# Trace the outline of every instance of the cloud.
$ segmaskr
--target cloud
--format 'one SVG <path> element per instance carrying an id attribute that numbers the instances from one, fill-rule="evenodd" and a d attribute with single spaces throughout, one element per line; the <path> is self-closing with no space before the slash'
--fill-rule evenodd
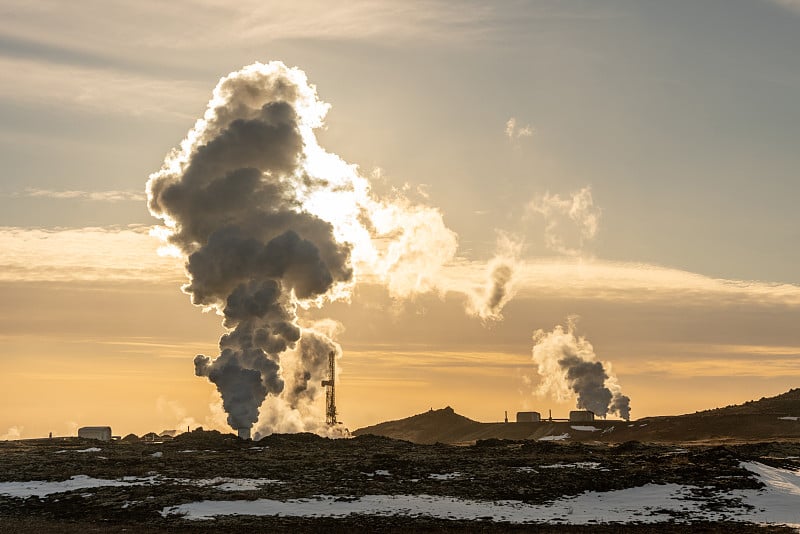
<path id="1" fill-rule="evenodd" d="M 744 302 L 800 306 L 800 286 L 792 284 L 716 278 L 677 269 L 641 263 L 559 258 L 544 259 L 529 259 L 518 263 L 515 280 L 519 298 L 568 297 L 633 302 L 673 301 L 681 297 L 685 306 L 714 303 L 721 305 L 737 302 Z M 443 274 L 443 287 L 449 291 L 466 293 L 465 288 L 473 287 L 485 278 L 485 263 L 463 260 L 459 263 L 449 265 Z"/>
<path id="2" fill-rule="evenodd" d="M 533 128 L 529 125 L 521 126 L 517 126 L 517 121 L 515 117 L 510 117 L 506 123 L 505 128 L 505 135 L 512 141 L 517 140 L 522 137 L 529 137 L 533 135 Z"/>
<path id="3" fill-rule="evenodd" d="M 456 5 L 448 1 L 428 0 L 422 4 L 393 0 L 378 2 L 362 0 L 333 4 L 319 0 L 273 1 L 244 0 L 234 3 L 217 0 L 162 2 L 148 0 L 127 4 L 88 0 L 70 7 L 53 0 L 32 1 L 8 0 L 4 12 L 14 14 L 0 21 L 0 32 L 7 35 L 39 41 L 65 48 L 92 50 L 121 50 L 120 42 L 127 43 L 131 53 L 148 48 L 163 50 L 207 50 L 219 47 L 251 46 L 289 39 L 358 40 L 377 40 L 383 42 L 475 42 L 503 21 L 498 7 L 479 3 Z"/>
<path id="4" fill-rule="evenodd" d="M 531 200 L 526 207 L 526 213 L 528 217 L 535 217 L 540 216 L 544 219 L 545 227 L 544 234 L 546 247 L 551 250 L 560 254 L 571 256 L 577 256 L 582 253 L 584 245 L 595 237 L 598 231 L 601 209 L 595 205 L 590 187 L 586 186 L 564 198 L 557 194 L 553 195 L 546 193 Z"/>
<path id="5" fill-rule="evenodd" d="M 27 281 L 71 281 L 88 280 L 149 282 L 182 279 L 182 263 L 173 257 L 158 254 L 159 242 L 150 235 L 152 228 L 145 226 L 127 226 L 68 228 L 38 228 L 0 227 L 0 250 L 4 250 L 0 262 L 0 281 L 6 282 Z"/>
<path id="6" fill-rule="evenodd" d="M 93 191 L 65 190 L 59 191 L 55 190 L 31 188 L 27 188 L 22 192 L 13 194 L 13 196 L 18 196 L 40 198 L 67 199 L 75 199 L 106 202 L 133 201 L 144 201 L 146 197 L 144 192 L 125 190 Z"/>
<path id="7" fill-rule="evenodd" d="M 800 286 L 793 284 L 717 278 L 674 268 L 642 263 L 568 258 L 529 258 L 518 262 L 515 268 L 514 283 L 519 298 L 563 297 L 635 302 L 670 301 L 681 298 L 687 307 L 697 304 L 762 303 L 775 305 L 800 306 Z M 180 282 L 184 276 L 182 262 L 174 257 L 156 254 L 160 243 L 150 235 L 154 230 L 147 226 L 76 228 L 44 228 L 0 227 L 0 248 L 4 252 L 0 262 L 0 282 L 31 281 L 77 281 L 86 280 L 107 281 Z M 442 291 L 469 294 L 487 283 L 487 262 L 455 259 L 446 263 L 434 278 Z M 383 285 L 381 265 L 370 271 L 360 272 L 360 283 Z"/>
<path id="8" fill-rule="evenodd" d="M 676 361 L 665 358 L 656 361 L 652 360 L 626 363 L 625 369 L 626 375 L 662 375 L 681 378 L 712 377 L 778 378 L 793 377 L 800 377 L 800 361 L 795 357 L 787 359 L 760 357 L 742 359 L 720 358 L 713 358 L 706 355 L 687 360 Z"/>
<path id="9" fill-rule="evenodd" d="M 770 3 L 780 6 L 796 13 L 800 14 L 800 0 L 766 0 Z"/>
<path id="10" fill-rule="evenodd" d="M 205 93 L 200 91 L 195 83 L 183 80 L 165 79 L 108 68 L 97 68 L 73 65 L 64 65 L 36 60 L 5 57 L 0 56 L 0 71 L 14 73 L 14 84 L 0 84 L 0 99 L 46 108 L 65 107 L 86 112 L 105 114 L 119 114 L 161 121 L 177 118 L 191 118 L 193 110 L 205 100 Z"/>

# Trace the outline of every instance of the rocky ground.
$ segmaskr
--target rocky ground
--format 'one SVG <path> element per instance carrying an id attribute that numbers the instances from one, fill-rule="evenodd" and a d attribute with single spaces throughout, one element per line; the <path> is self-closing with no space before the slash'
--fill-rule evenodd
<path id="1" fill-rule="evenodd" d="M 0 442 L 0 532 L 182 532 L 233 532 L 263 529 L 274 531 L 451 531 L 618 532 L 621 525 L 513 524 L 486 517 L 469 521 L 421 516 L 355 514 L 344 517 L 225 516 L 203 521 L 184 519 L 173 507 L 200 501 L 234 501 L 312 499 L 328 496 L 345 504 L 361 497 L 409 495 L 540 504 L 589 491 L 605 492 L 654 484 L 679 484 L 690 488 L 686 499 L 709 509 L 728 506 L 726 498 L 739 490 L 755 490 L 763 484 L 742 466 L 743 461 L 794 470 L 800 469 L 800 442 L 753 443 L 727 446 L 703 446 L 649 445 L 636 442 L 617 444 L 491 440 L 479 441 L 474 446 L 422 445 L 369 435 L 348 439 L 332 440 L 306 434 L 269 436 L 255 443 L 215 432 L 194 431 L 162 443 L 135 441 L 100 442 L 75 438 Z M 670 511 L 667 520 L 658 524 L 625 523 L 626 532 L 763 532 L 763 528 L 724 515 L 711 523 L 693 512 Z M 31 481 L 59 482 L 63 485 L 35 484 Z M 791 530 L 772 525 L 771 531 Z"/>

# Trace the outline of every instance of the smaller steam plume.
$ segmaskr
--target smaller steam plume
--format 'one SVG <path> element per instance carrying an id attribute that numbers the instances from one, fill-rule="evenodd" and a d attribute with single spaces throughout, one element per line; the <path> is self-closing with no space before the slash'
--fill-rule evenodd
<path id="1" fill-rule="evenodd" d="M 281 359 L 284 387 L 281 394 L 268 396 L 265 400 L 255 432 L 255 438 L 275 433 L 313 432 L 319 435 L 331 437 L 341 437 L 343 428 L 326 426 L 324 408 L 325 389 L 322 385 L 322 381 L 328 379 L 328 359 L 331 352 L 335 353 L 337 360 L 342 357 L 342 347 L 333 339 L 343 331 L 341 323 L 328 319 L 303 324 L 302 336 L 294 348 L 284 353 Z"/>
<path id="2" fill-rule="evenodd" d="M 583 337 L 576 336 L 575 329 L 576 317 L 570 317 L 565 328 L 558 324 L 551 332 L 536 330 L 533 335 L 534 344 L 532 354 L 542 380 L 537 392 L 540 395 L 551 394 L 561 401 L 576 397 L 576 408 L 589 410 L 600 416 L 605 416 L 609 413 L 614 413 L 628 421 L 630 417 L 630 399 L 623 394 L 616 378 L 612 373 L 610 363 L 598 361 L 591 344 Z"/>
<path id="3" fill-rule="evenodd" d="M 503 319 L 502 310 L 507 303 L 516 295 L 516 288 L 514 287 L 515 277 L 518 270 L 519 258 L 522 247 L 521 241 L 505 233 L 498 233 L 497 250 L 495 256 L 487 265 L 488 277 L 483 288 L 471 295 L 467 310 L 470 314 L 479 317 L 483 320 L 499 321 Z"/>

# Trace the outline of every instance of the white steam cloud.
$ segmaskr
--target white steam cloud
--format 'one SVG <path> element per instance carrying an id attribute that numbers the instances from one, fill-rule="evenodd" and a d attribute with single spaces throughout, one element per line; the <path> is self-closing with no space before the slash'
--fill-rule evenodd
<path id="1" fill-rule="evenodd" d="M 532 351 L 533 360 L 537 366 L 542 379 L 536 393 L 540 395 L 550 394 L 560 401 L 576 398 L 576 408 L 589 410 L 600 416 L 605 416 L 609 413 L 615 413 L 627 421 L 630 417 L 630 399 L 623 394 L 609 363 L 598 361 L 591 344 L 584 337 L 575 335 L 576 317 L 569 317 L 566 328 L 558 325 L 550 332 L 536 330 L 533 334 L 534 345 Z"/>
<path id="2" fill-rule="evenodd" d="M 512 117 L 506 122 L 505 129 L 505 133 L 508 138 L 513 141 L 522 137 L 529 137 L 533 135 L 533 130 L 530 125 L 518 126 L 516 118 Z"/>
<path id="3" fill-rule="evenodd" d="M 499 321 L 503 319 L 502 310 L 506 304 L 512 300 L 517 290 L 515 284 L 519 267 L 522 244 L 520 239 L 503 232 L 498 232 L 497 245 L 497 250 L 494 258 L 490 260 L 487 266 L 487 279 L 484 286 L 471 294 L 467 307 L 467 312 L 485 321 Z"/>
<path id="4" fill-rule="evenodd" d="M 25 427 L 17 426 L 11 426 L 4 434 L 0 435 L 0 441 L 5 441 L 18 440 L 22 438 L 22 433 Z"/>
<path id="5" fill-rule="evenodd" d="M 526 207 L 528 215 L 538 215 L 544 217 L 545 229 L 545 245 L 551 250 L 563 255 L 576 256 L 580 255 L 585 244 L 594 238 L 598 232 L 601 209 L 594 204 L 591 188 L 587 186 L 573 193 L 569 197 L 563 198 L 559 194 L 552 195 L 548 193 L 537 197 L 530 201 Z"/>
<path id="6" fill-rule="evenodd" d="M 168 154 L 161 169 L 149 177 L 147 192 L 149 211 L 165 223 L 159 235 L 186 259 L 187 284 L 182 287 L 196 305 L 214 309 L 222 316 L 227 331 L 220 340 L 220 352 L 215 358 L 199 354 L 195 359 L 195 374 L 206 377 L 218 387 L 230 426 L 245 434 L 260 420 L 258 432 L 316 430 L 320 419 L 312 412 L 321 391 L 319 385 L 329 352 L 343 352 L 333 338 L 336 329 L 314 325 L 300 326 L 298 313 L 310 306 L 321 306 L 327 301 L 347 298 L 358 277 L 370 276 L 386 285 L 393 296 L 403 297 L 434 288 L 442 266 L 453 259 L 457 246 L 456 235 L 446 227 L 438 210 L 413 203 L 398 193 L 391 198 L 377 198 L 357 168 L 319 146 L 314 133 L 329 110 L 301 70 L 273 62 L 252 64 L 219 80 L 205 112 L 178 147 Z M 258 411 L 267 399 L 263 414 Z"/>

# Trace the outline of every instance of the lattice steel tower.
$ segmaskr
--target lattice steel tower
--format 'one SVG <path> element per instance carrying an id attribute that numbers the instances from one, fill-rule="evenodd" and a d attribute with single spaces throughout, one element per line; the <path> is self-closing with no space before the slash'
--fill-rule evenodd
<path id="1" fill-rule="evenodd" d="M 329 354 L 329 368 L 328 379 L 322 381 L 322 385 L 326 387 L 326 423 L 331 426 L 337 424 L 337 413 L 335 403 L 335 352 L 331 351 Z"/>

